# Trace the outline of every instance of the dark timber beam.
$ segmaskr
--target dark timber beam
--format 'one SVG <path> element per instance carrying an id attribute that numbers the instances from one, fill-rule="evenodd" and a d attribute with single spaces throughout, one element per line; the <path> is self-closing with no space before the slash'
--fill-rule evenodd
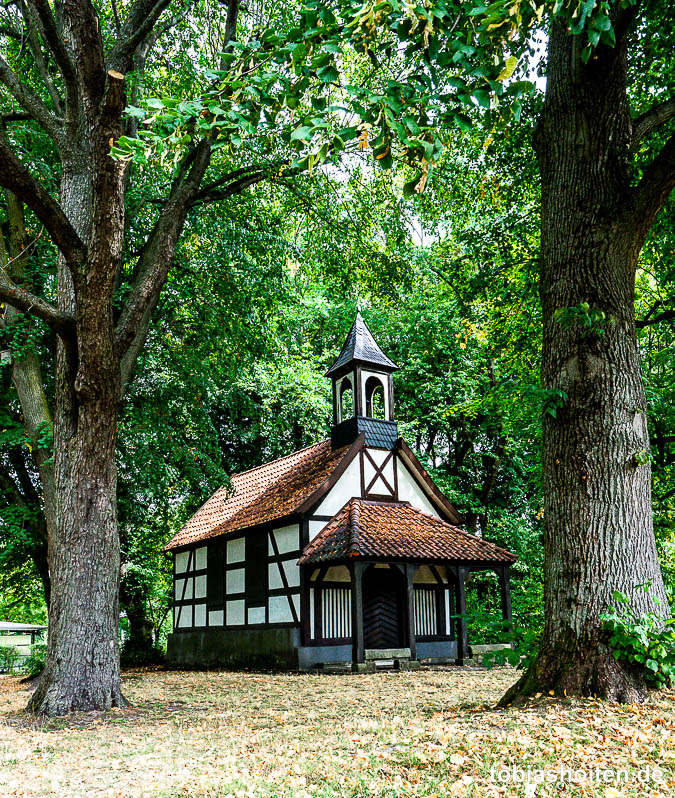
<path id="1" fill-rule="evenodd" d="M 415 627 L 414 592 L 413 578 L 417 569 L 416 565 L 408 563 L 405 566 L 406 588 L 406 611 L 405 615 L 406 625 L 406 636 L 408 645 L 410 649 L 410 660 L 417 660 L 416 648 Z"/>
<path id="2" fill-rule="evenodd" d="M 351 606 L 352 616 L 352 655 L 353 663 L 356 664 L 365 662 L 363 619 L 362 578 L 363 576 L 364 564 L 359 562 L 353 562 L 350 564 L 352 605 Z"/>

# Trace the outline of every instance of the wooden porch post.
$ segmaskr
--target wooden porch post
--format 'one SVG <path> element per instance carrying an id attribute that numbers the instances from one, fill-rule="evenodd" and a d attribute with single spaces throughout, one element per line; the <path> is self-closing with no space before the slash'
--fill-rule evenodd
<path id="1" fill-rule="evenodd" d="M 352 653 L 353 664 L 356 664 L 365 662 L 365 657 L 363 623 L 362 577 L 364 567 L 363 563 L 357 562 L 350 563 L 351 587 Z"/>
<path id="2" fill-rule="evenodd" d="M 413 579 L 418 566 L 406 562 L 405 568 L 406 584 L 406 634 L 411 660 L 417 660 L 415 632 L 414 590 Z"/>
<path id="3" fill-rule="evenodd" d="M 469 572 L 468 568 L 458 566 L 456 570 L 455 597 L 455 611 L 457 615 L 464 615 L 466 611 L 465 586 L 465 579 Z M 456 664 L 460 665 L 464 665 L 464 660 L 468 652 L 468 638 L 466 621 L 462 618 L 457 618 L 455 626 L 457 641 L 457 651 Z"/>

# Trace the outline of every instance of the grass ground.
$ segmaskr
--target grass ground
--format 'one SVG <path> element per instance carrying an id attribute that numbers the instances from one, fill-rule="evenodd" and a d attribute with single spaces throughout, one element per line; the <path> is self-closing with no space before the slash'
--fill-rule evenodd
<path id="1" fill-rule="evenodd" d="M 655 693 L 647 706 L 614 706 L 591 700 L 559 700 L 543 695 L 527 709 L 496 710 L 493 705 L 515 678 L 513 670 L 449 669 L 367 675 L 312 675 L 209 672 L 127 671 L 124 676 L 124 690 L 134 707 L 101 715 L 85 714 L 44 722 L 30 721 L 21 711 L 29 696 L 25 686 L 13 677 L 0 677 L 0 794 L 15 796 L 124 796 L 294 796 L 392 796 L 584 796 L 672 796 L 675 792 L 675 693 Z M 640 771 L 649 766 L 663 769 L 664 782 L 640 782 Z M 530 767 L 530 783 L 502 782 L 507 767 L 512 780 L 514 766 L 525 774 Z M 562 765 L 567 782 L 535 783 L 551 774 L 536 772 L 548 768 L 557 778 Z M 628 771 L 614 782 L 603 782 L 605 768 Z"/>

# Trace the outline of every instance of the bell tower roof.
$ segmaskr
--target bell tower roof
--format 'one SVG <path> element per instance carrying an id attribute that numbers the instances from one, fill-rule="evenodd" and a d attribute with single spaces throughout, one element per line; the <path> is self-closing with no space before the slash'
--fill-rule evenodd
<path id="1" fill-rule="evenodd" d="M 397 365 L 385 355 L 373 338 L 359 311 L 338 357 L 327 373 L 333 384 L 333 425 L 331 429 L 331 441 L 334 449 L 353 442 L 361 433 L 365 434 L 366 445 L 386 449 L 393 449 L 398 436 L 397 425 L 394 419 L 394 397 L 392 372 L 398 369 Z"/>
<path id="2" fill-rule="evenodd" d="M 331 376 L 353 362 L 375 366 L 379 370 L 391 372 L 399 368 L 391 359 L 387 357 L 376 342 L 361 315 L 359 310 L 354 322 L 341 351 L 337 359 L 327 372 L 325 376 Z"/>

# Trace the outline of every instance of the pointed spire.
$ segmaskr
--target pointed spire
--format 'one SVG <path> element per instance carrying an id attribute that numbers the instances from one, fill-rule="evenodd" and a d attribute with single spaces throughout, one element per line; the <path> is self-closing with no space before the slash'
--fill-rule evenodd
<path id="1" fill-rule="evenodd" d="M 350 362 L 355 361 L 364 364 L 369 364 L 390 372 L 398 369 L 395 363 L 385 355 L 376 342 L 362 317 L 359 309 L 354 323 L 348 335 L 344 345 L 337 359 L 327 372 L 326 376 L 329 376 Z"/>

